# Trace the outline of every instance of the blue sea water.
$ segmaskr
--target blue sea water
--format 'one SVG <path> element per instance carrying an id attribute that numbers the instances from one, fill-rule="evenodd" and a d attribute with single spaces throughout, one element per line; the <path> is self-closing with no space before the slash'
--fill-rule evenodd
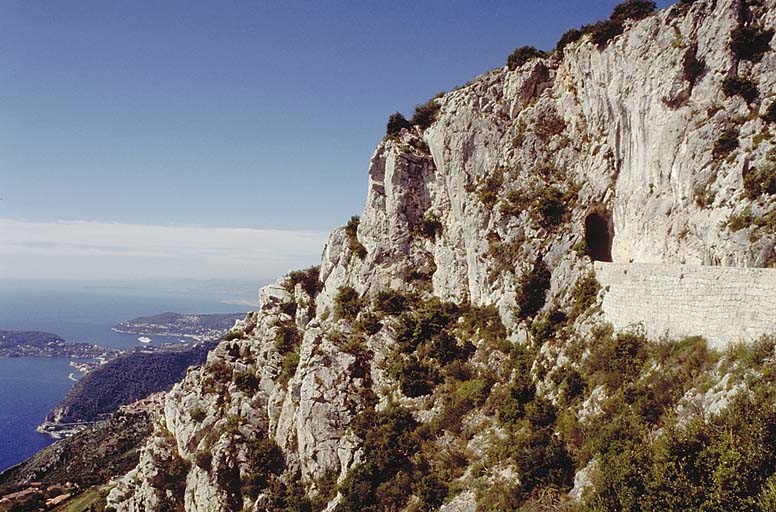
<path id="1" fill-rule="evenodd" d="M 62 399 L 73 383 L 67 376 L 72 370 L 69 366 L 69 360 L 57 358 L 0 358 L 0 471 L 21 461 L 51 443 L 51 439 L 47 436 L 37 433 L 35 428 L 52 408 Z"/>
<path id="2" fill-rule="evenodd" d="M 38 286 L 32 288 L 0 286 L 0 330 L 34 330 L 51 332 L 73 342 L 88 342 L 115 348 L 139 347 L 138 336 L 111 331 L 113 326 L 124 320 L 168 311 L 184 313 L 228 313 L 246 311 L 251 307 L 225 304 L 212 297 L 142 295 L 116 290 L 49 289 Z M 74 382 L 67 378 L 72 371 L 68 359 L 50 358 L 0 358 L 0 471 L 19 463 L 52 442 L 50 438 L 35 431 L 46 415 L 65 395 Z M 175 338 L 152 337 L 152 344 L 175 340 Z"/>

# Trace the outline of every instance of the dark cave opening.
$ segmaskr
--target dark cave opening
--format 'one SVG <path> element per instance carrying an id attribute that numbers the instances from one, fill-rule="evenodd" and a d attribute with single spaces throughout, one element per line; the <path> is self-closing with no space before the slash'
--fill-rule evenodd
<path id="1" fill-rule="evenodd" d="M 613 234 L 611 228 L 610 222 L 608 218 L 598 213 L 590 213 L 585 220 L 585 238 L 587 253 L 594 261 L 612 262 L 611 250 Z"/>

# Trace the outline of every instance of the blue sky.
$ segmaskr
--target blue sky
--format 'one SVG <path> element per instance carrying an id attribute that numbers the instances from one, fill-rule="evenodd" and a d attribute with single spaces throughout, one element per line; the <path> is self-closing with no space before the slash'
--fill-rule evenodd
<path id="1" fill-rule="evenodd" d="M 237 228 L 317 233 L 321 244 L 327 231 L 363 209 L 369 156 L 384 132 L 387 115 L 397 110 L 410 114 L 413 106 L 503 63 L 513 48 L 527 43 L 549 50 L 565 29 L 607 17 L 616 1 L 405 1 L 393 2 L 123 1 L 87 0 L 56 2 L 5 0 L 0 9 L 0 220 L 50 226 L 57 233 L 74 221 L 106 225 L 212 229 Z M 13 262 L 0 253 L 0 278 L 34 272 L 17 250 Z M 314 262 L 321 253 L 317 248 L 300 259 Z M 88 273 L 89 264 L 72 275 Z"/>

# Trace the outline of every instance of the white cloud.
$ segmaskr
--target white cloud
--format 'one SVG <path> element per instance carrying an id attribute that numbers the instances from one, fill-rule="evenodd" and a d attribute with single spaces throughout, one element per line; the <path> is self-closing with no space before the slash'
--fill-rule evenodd
<path id="1" fill-rule="evenodd" d="M 83 221 L 38 222 L 0 218 L 0 278 L 75 279 L 145 279 L 152 278 L 195 279 L 272 279 L 291 269 L 318 264 L 326 239 L 326 234 L 321 232 L 256 229 L 144 225 Z"/>

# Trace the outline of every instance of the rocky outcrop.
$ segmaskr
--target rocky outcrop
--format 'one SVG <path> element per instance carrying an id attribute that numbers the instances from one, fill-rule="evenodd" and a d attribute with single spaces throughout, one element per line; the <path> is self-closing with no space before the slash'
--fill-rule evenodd
<path id="1" fill-rule="evenodd" d="M 758 63 L 741 61 L 730 51 L 728 34 L 740 22 L 737 0 L 701 0 L 668 9 L 632 23 L 603 49 L 586 37 L 545 58 L 535 58 L 514 69 L 495 69 L 430 103 L 439 112 L 430 127 L 405 129 L 381 142 L 370 161 L 367 200 L 360 222 L 331 233 L 319 269 L 304 280 L 293 274 L 260 291 L 260 310 L 247 316 L 209 356 L 203 368 L 192 370 L 169 394 L 137 468 L 122 479 L 107 500 L 117 510 L 158 510 L 165 499 L 190 511 L 271 509 L 279 493 L 287 497 L 300 482 L 307 498 L 323 500 L 332 508 L 344 495 L 330 494 L 332 477 L 346 488 L 353 470 L 366 462 L 367 447 L 353 426 L 364 411 L 406 407 L 421 425 L 438 419 L 447 402 L 440 395 L 408 392 L 391 368 L 401 336 L 394 324 L 374 320 L 371 302 L 379 292 L 391 289 L 425 298 L 434 297 L 469 307 L 494 305 L 511 343 L 547 342 L 538 353 L 550 360 L 548 369 L 535 362 L 530 374 L 540 382 L 559 367 L 576 365 L 571 349 L 540 338 L 534 321 L 553 307 L 568 311 L 576 332 L 589 333 L 588 317 L 575 310 L 575 287 L 593 268 L 588 254 L 600 243 L 616 262 L 683 263 L 765 267 L 774 261 L 774 234 L 765 217 L 774 197 L 768 193 L 751 195 L 743 181 L 750 169 L 766 169 L 774 153 L 769 127 L 761 116 L 773 101 L 776 53 L 768 50 Z M 507 354 L 488 350 L 488 335 L 480 328 L 472 328 L 470 339 L 449 342 L 472 345 L 471 368 L 495 376 L 485 383 L 497 391 L 519 372 L 506 367 Z M 723 80 L 735 74 L 748 77 L 761 91 L 753 102 L 723 93 Z M 550 290 L 532 312 L 523 293 L 533 274 L 539 282 L 546 267 Z M 489 414 L 469 416 L 461 428 L 502 436 Z M 774 26 L 776 4 L 771 0 L 752 10 L 762 26 Z M 470 488 L 444 510 L 471 510 L 475 494 Z M 688 80 L 683 70 L 688 53 L 703 63 L 703 73 Z M 350 319 L 342 310 L 344 290 L 362 302 Z M 736 130 L 736 148 L 722 155 L 720 137 L 729 129 Z M 472 436 L 462 449 L 481 454 L 489 436 Z M 185 487 L 178 489 L 159 475 L 185 473 Z M 727 220 L 746 211 L 751 221 L 735 231 Z M 588 220 L 593 213 L 605 230 L 592 237 Z M 490 482 L 515 474 L 515 468 L 503 466 Z M 466 327 L 462 319 L 449 324 L 450 331 Z M 581 475 L 577 487 L 587 487 L 587 474 Z M 547 397 L 561 396 L 547 384 Z M 441 453 L 453 445 L 438 440 Z"/>

